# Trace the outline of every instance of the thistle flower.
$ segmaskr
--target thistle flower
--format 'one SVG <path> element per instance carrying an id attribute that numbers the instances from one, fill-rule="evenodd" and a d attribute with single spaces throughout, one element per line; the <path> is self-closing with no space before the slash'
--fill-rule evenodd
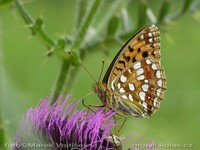
<path id="1" fill-rule="evenodd" d="M 91 150 L 102 150 L 117 149 L 116 146 L 121 150 L 121 145 L 120 140 L 110 134 L 110 131 L 115 127 L 114 120 L 111 118 L 114 113 L 112 111 L 106 112 L 99 110 L 95 113 L 88 114 L 85 109 L 78 111 L 77 107 L 80 101 L 66 105 L 69 98 L 69 96 L 61 103 L 62 97 L 61 95 L 56 102 L 50 106 L 52 98 L 46 98 L 42 101 L 34 108 L 29 109 L 26 114 L 19 129 L 16 133 L 14 139 L 14 150 L 21 150 L 34 148 L 41 149 L 48 149 L 68 150 L 72 149 Z"/>

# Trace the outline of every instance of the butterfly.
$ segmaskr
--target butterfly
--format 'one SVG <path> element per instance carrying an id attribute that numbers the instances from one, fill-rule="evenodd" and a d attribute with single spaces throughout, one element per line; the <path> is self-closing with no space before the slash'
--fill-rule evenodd
<path id="1" fill-rule="evenodd" d="M 160 33 L 156 25 L 149 25 L 140 31 L 127 41 L 126 43 L 117 54 L 113 60 L 105 74 L 102 82 L 96 82 L 93 86 L 93 90 L 98 96 L 102 102 L 104 107 L 111 109 L 115 111 L 120 115 L 126 117 L 126 115 L 132 115 L 136 117 L 145 118 L 149 117 L 159 109 L 161 100 L 163 99 L 166 88 L 166 80 L 164 70 L 161 66 L 160 57 Z"/>

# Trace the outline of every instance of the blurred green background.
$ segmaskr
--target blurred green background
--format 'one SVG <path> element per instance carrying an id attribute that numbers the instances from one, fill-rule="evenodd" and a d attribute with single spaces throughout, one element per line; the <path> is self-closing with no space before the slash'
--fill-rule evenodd
<path id="1" fill-rule="evenodd" d="M 200 108 L 200 41 L 200 23 L 193 18 L 192 14 L 188 12 L 183 16 L 174 21 L 172 25 L 168 27 L 168 31 L 161 30 L 161 45 L 162 65 L 165 69 L 167 80 L 167 89 L 164 99 L 161 104 L 161 108 L 150 119 L 140 119 L 129 116 L 128 119 L 121 132 L 120 137 L 128 137 L 134 134 L 134 136 L 126 146 L 130 146 L 130 143 L 134 143 L 138 138 L 143 137 L 143 140 L 139 143 L 144 143 L 148 141 L 159 144 L 166 144 L 166 149 L 174 149 L 167 146 L 170 144 L 193 144 L 192 149 L 200 149 L 199 139 L 200 133 Z M 36 106 L 40 99 L 52 94 L 61 65 L 60 57 L 56 55 L 49 57 L 45 56 L 46 49 L 37 37 L 32 36 L 30 31 L 15 8 L 11 7 L 5 7 L 0 10 L 0 57 L 1 61 L 0 80 L 1 87 L 0 96 L 1 108 L 7 138 L 12 141 L 13 135 L 22 117 L 28 108 Z M 34 1 L 25 5 L 25 6 L 34 18 L 40 16 L 44 19 L 45 25 L 45 30 L 56 39 L 66 34 L 73 34 L 75 24 L 76 8 L 75 1 L 63 0 L 56 1 L 52 0 L 34 0 Z M 106 64 L 106 69 L 122 45 L 115 42 L 107 43 L 95 48 L 99 49 L 95 53 L 87 54 L 83 64 L 97 80 L 102 65 L 100 61 L 105 60 Z M 83 97 L 92 91 L 92 86 L 94 82 L 88 74 L 81 68 L 76 72 L 77 78 L 73 80 L 73 88 L 68 92 L 71 96 L 71 100 Z M 101 104 L 100 100 L 94 94 L 86 99 L 86 104 Z M 162 1 L 156 0 L 149 3 L 155 12 L 157 12 Z M 173 2 L 170 11 L 176 10 L 180 6 L 182 1 Z M 133 22 L 137 15 L 137 2 L 133 6 Z M 108 56 L 101 52 L 101 49 L 109 50 Z M 103 13 L 103 9 L 99 13 Z M 188 149 L 186 148 L 178 148 L 181 149 Z"/>

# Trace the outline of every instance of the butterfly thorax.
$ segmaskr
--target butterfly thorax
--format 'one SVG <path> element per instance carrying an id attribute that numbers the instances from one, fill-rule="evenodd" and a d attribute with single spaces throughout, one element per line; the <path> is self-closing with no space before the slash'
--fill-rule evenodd
<path id="1" fill-rule="evenodd" d="M 114 107 L 111 105 L 114 105 L 112 100 L 114 95 L 113 96 L 113 91 L 111 91 L 111 90 L 107 88 L 106 83 L 102 82 L 98 82 L 94 84 L 93 87 L 94 92 L 97 94 L 101 101 L 102 101 L 104 107 L 105 106 L 107 109 L 112 108 Z"/>

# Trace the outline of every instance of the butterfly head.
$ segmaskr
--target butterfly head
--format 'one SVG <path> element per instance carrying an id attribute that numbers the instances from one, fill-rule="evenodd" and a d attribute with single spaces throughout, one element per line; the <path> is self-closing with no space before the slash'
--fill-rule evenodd
<path id="1" fill-rule="evenodd" d="M 97 92 L 98 97 L 103 101 L 104 97 L 105 99 L 106 91 L 106 84 L 102 82 L 98 82 L 93 84 L 93 89 L 96 94 Z"/>
<path id="2" fill-rule="evenodd" d="M 109 90 L 107 88 L 106 83 L 102 82 L 97 82 L 93 84 L 93 89 L 94 91 L 98 96 L 102 102 L 105 107 L 108 107 L 108 103 L 107 105 L 108 102 L 107 100 L 109 97 Z"/>

